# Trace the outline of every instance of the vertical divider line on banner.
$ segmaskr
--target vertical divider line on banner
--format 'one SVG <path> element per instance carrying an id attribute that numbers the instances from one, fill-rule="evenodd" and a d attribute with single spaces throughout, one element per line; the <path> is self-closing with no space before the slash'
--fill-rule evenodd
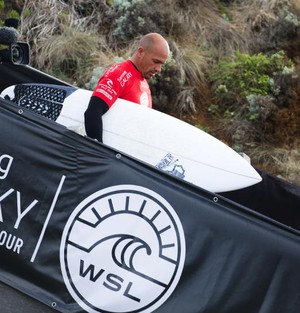
<path id="1" fill-rule="evenodd" d="M 59 194 L 61 190 L 66 177 L 63 175 L 61 178 L 60 182 L 54 197 L 52 203 L 42 230 L 40 235 L 36 246 L 30 261 L 33 263 L 35 259 L 40 246 L 42 241 L 51 216 L 54 210 Z"/>

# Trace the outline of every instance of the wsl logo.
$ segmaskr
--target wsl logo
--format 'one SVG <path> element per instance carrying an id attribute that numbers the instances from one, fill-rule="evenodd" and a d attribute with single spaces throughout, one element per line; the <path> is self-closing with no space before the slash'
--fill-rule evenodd
<path id="1" fill-rule="evenodd" d="M 99 191 L 88 197 L 74 210 L 67 223 L 63 233 L 60 252 L 61 267 L 65 283 L 70 293 L 79 305 L 88 312 L 118 313 L 141 312 L 151 312 L 164 303 L 174 290 L 182 273 L 185 257 L 185 244 L 183 230 L 179 219 L 175 212 L 168 202 L 159 195 L 148 189 L 131 185 L 120 185 Z"/>

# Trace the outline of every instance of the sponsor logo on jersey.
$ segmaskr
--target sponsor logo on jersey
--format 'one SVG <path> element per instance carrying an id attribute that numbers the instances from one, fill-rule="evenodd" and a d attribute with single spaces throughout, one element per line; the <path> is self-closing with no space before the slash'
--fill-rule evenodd
<path id="1" fill-rule="evenodd" d="M 105 90 L 101 89 L 97 88 L 99 89 L 96 89 L 96 92 L 102 94 L 107 98 L 110 100 L 112 100 L 112 96 L 107 92 Z"/>
<path id="2" fill-rule="evenodd" d="M 121 87 L 124 87 L 125 85 L 132 76 L 132 73 L 130 72 L 124 71 L 117 80 L 120 82 Z"/>
<path id="3" fill-rule="evenodd" d="M 147 92 L 143 92 L 140 97 L 140 104 L 145 106 L 149 106 L 149 100 Z"/>
<path id="4" fill-rule="evenodd" d="M 113 82 L 110 78 L 108 81 L 107 79 L 106 85 L 107 83 L 108 87 L 113 88 Z"/>

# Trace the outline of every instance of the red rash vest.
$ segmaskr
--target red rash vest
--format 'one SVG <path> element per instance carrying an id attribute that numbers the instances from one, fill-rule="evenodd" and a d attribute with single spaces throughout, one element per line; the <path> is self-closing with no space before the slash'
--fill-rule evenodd
<path id="1" fill-rule="evenodd" d="M 135 67 L 130 60 L 128 60 L 121 63 L 114 65 L 107 70 L 104 74 L 99 80 L 97 85 L 93 92 L 92 96 L 96 96 L 105 101 L 110 108 L 118 97 L 119 98 L 150 107 L 152 107 L 152 101 L 150 89 L 147 81 Z"/>

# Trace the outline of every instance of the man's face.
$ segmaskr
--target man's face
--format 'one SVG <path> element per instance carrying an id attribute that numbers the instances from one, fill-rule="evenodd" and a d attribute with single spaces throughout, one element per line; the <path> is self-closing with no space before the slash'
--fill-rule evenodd
<path id="1" fill-rule="evenodd" d="M 139 70 L 144 78 L 148 80 L 155 76 L 157 74 L 161 72 L 162 67 L 165 63 L 167 60 L 168 56 L 168 52 L 164 51 L 162 49 L 155 51 L 154 49 L 151 51 L 146 51 L 142 48 L 139 49 L 141 49 L 140 54 L 141 58 L 140 59 Z"/>

